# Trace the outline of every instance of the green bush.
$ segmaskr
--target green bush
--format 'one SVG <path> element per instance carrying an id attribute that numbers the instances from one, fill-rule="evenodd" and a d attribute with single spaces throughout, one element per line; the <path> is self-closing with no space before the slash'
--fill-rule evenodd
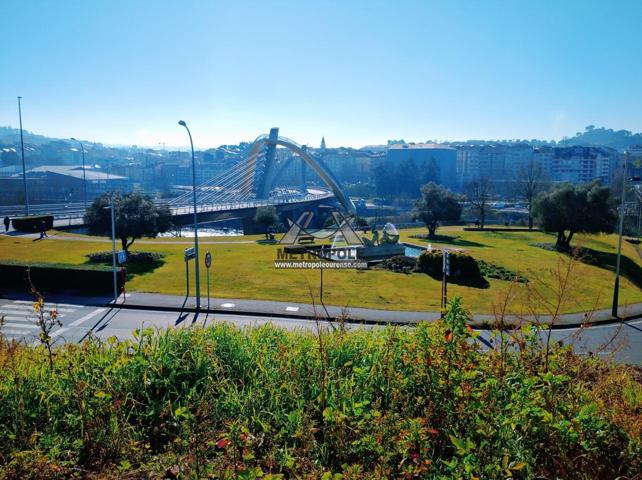
<path id="1" fill-rule="evenodd" d="M 453 251 L 450 251 L 450 274 L 448 278 L 450 282 L 483 288 L 487 288 L 489 285 L 482 275 L 477 261 L 469 254 L 459 251 Z M 443 261 L 443 250 L 426 250 L 421 253 L 417 261 L 417 270 L 438 279 L 442 279 Z"/>
<path id="2" fill-rule="evenodd" d="M 481 272 L 483 276 L 496 279 L 508 281 L 515 281 L 521 283 L 528 283 L 528 279 L 524 276 L 518 273 L 505 268 L 506 267 L 499 266 L 486 262 L 482 260 L 478 260 L 478 264 Z"/>
<path id="3" fill-rule="evenodd" d="M 12 225 L 15 230 L 23 232 L 37 232 L 41 230 L 41 225 L 44 220 L 46 229 L 52 229 L 53 225 L 54 217 L 51 215 L 31 215 L 33 216 L 16 217 L 11 220 Z"/>
<path id="4" fill-rule="evenodd" d="M 163 253 L 155 252 L 151 252 L 131 251 L 127 253 L 127 263 L 152 263 L 162 261 L 164 257 Z M 107 263 L 111 264 L 113 259 L 112 256 L 113 255 L 112 251 L 102 251 L 91 253 L 86 255 L 90 263 Z"/>
<path id="5" fill-rule="evenodd" d="M 113 292 L 113 273 L 110 267 L 94 265 L 39 264 L 27 264 L 16 263 L 0 263 L 0 288 L 11 290 L 17 290 L 22 292 L 29 291 L 30 287 L 27 277 L 27 271 L 29 270 L 32 284 L 40 291 L 45 293 L 72 291 L 83 294 L 91 294 Z M 117 276 L 119 292 L 122 287 L 122 276 Z"/>
<path id="6" fill-rule="evenodd" d="M 384 260 L 380 263 L 379 267 L 395 272 L 408 274 L 415 270 L 417 265 L 417 261 L 416 258 L 406 256 L 402 255 L 398 255 Z"/>
<path id="7" fill-rule="evenodd" d="M 318 334 L 288 331 L 270 326 L 240 330 L 221 322 L 210 328 L 184 328 L 157 333 L 150 329 L 135 332 L 135 340 L 122 342 L 111 339 L 59 346 L 55 351 L 53 370 L 47 366 L 45 349 L 26 347 L 0 339 L 0 478 L 284 478 L 336 478 L 332 474 L 342 473 L 344 478 L 565 478 L 582 479 L 634 477 L 642 467 L 640 386 L 631 368 L 609 364 L 597 358 L 577 358 L 568 347 L 552 346 L 549 355 L 531 327 L 504 337 L 506 348 L 483 352 L 466 326 L 468 316 L 456 298 L 446 311 L 443 321 L 419 324 L 415 329 L 398 328 L 346 331 L 340 328 Z"/>

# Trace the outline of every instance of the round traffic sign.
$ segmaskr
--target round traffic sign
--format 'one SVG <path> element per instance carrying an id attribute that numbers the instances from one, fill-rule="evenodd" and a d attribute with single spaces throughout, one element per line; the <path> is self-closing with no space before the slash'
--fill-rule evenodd
<path id="1" fill-rule="evenodd" d="M 211 253 L 208 251 L 205 256 L 205 264 L 206 268 L 210 268 L 211 267 L 212 259 Z"/>

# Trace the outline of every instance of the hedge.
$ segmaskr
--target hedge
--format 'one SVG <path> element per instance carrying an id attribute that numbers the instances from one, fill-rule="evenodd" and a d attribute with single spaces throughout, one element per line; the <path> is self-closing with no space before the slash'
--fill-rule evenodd
<path id="1" fill-rule="evenodd" d="M 476 260 L 468 254 L 458 251 L 450 251 L 450 274 L 447 279 L 453 283 L 457 283 L 486 289 L 489 285 L 487 281 L 483 276 Z M 442 279 L 443 259 L 443 255 L 442 250 L 423 251 L 417 260 L 417 270 L 427 274 L 434 278 L 438 279 Z"/>
<path id="2" fill-rule="evenodd" d="M 16 291 L 29 291 L 30 287 L 27 278 L 27 269 L 29 269 L 32 283 L 43 294 L 56 292 L 69 291 L 82 294 L 86 293 L 96 294 L 113 292 L 113 275 L 110 267 L 100 266 L 53 264 L 33 264 L 29 265 L 17 263 L 1 263 L 0 268 L 0 289 Z M 118 292 L 122 291 L 122 275 L 118 274 L 117 278 L 118 284 Z"/>
<path id="3" fill-rule="evenodd" d="M 15 230 L 25 232 L 36 232 L 40 231 L 42 222 L 45 222 L 46 229 L 52 229 L 54 219 L 53 215 L 31 215 L 33 216 L 18 217 L 12 218 L 12 225 Z"/>

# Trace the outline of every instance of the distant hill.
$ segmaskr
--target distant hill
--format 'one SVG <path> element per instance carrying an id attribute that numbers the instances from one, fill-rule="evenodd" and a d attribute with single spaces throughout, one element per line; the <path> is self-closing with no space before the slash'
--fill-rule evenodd
<path id="1" fill-rule="evenodd" d="M 20 140 L 20 131 L 21 130 L 6 126 L 0 126 L 0 144 L 17 144 Z M 44 144 L 56 139 L 37 134 L 26 130 L 23 130 L 24 141 L 33 144 Z"/>
<path id="2" fill-rule="evenodd" d="M 584 132 L 579 132 L 573 137 L 569 138 L 565 138 L 558 142 L 558 145 L 565 146 L 577 145 L 586 146 L 607 146 L 622 151 L 629 147 L 636 145 L 642 145 L 642 133 L 633 133 L 627 130 L 615 130 L 602 127 L 595 127 L 593 124 L 586 127 Z"/>

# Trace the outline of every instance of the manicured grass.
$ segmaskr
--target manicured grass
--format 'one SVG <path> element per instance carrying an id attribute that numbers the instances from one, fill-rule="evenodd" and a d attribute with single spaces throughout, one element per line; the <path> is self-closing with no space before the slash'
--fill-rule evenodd
<path id="1" fill-rule="evenodd" d="M 215 243 L 202 245 L 202 252 L 210 251 L 214 257 L 211 274 L 212 294 L 217 297 L 262 299 L 310 303 L 312 294 L 318 302 L 319 270 L 276 270 L 273 265 L 279 245 L 262 245 L 255 242 L 263 235 L 244 237 L 220 237 L 202 240 Z M 324 302 L 335 305 L 410 310 L 439 310 L 440 282 L 423 274 L 415 273 L 408 275 L 378 270 L 362 271 L 326 271 L 324 275 Z M 530 285 L 544 285 L 554 290 L 555 273 L 562 255 L 531 245 L 535 243 L 554 242 L 554 236 L 538 232 L 465 232 L 459 227 L 443 227 L 437 233 L 458 236 L 451 244 L 430 241 L 435 248 L 446 246 L 464 249 L 477 258 L 522 274 L 530 280 Z M 110 242 L 85 242 L 74 240 L 48 240 L 34 242 L 30 239 L 1 236 L 0 241 L 0 261 L 8 259 L 25 261 L 80 264 L 86 262 L 86 253 L 112 248 Z M 128 285 L 129 290 L 181 295 L 185 293 L 185 265 L 183 259 L 184 244 L 175 243 L 183 239 L 156 240 L 152 243 L 136 242 L 132 248 L 136 250 L 157 251 L 165 255 L 165 263 L 157 269 L 133 276 Z M 572 297 L 564 306 L 565 311 L 571 312 L 610 307 L 613 278 L 612 269 L 578 263 L 573 266 Z M 489 313 L 511 287 L 511 282 L 489 279 L 490 288 L 482 289 L 453 285 L 449 285 L 449 296 L 463 296 L 473 313 Z M 573 240 L 575 244 L 610 254 L 616 253 L 617 237 L 613 235 L 580 236 Z M 620 302 L 624 304 L 642 302 L 642 291 L 626 279 L 621 282 Z M 529 297 L 528 286 L 519 285 L 512 287 L 516 295 L 510 304 L 513 311 L 521 311 L 534 297 Z M 642 263 L 634 245 L 623 242 L 623 254 L 638 266 Z M 412 234 L 425 233 L 425 229 L 401 230 L 401 240 L 426 245 L 429 241 L 411 238 Z M 205 286 L 205 268 L 201 268 L 202 285 Z M 551 290 L 546 295 L 552 298 L 555 293 Z M 254 243 L 239 243 L 250 240 Z M 189 273 L 193 275 L 193 264 Z"/>

